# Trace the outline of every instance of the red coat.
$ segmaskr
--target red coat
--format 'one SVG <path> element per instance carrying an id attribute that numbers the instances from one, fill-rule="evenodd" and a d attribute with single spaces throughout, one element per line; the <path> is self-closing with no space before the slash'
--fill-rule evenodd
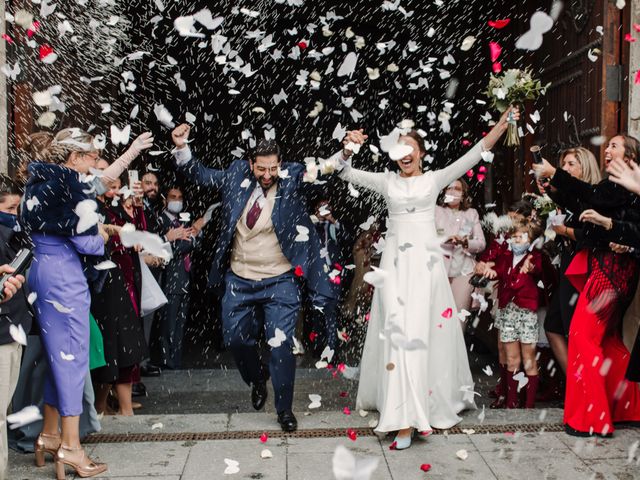
<path id="1" fill-rule="evenodd" d="M 542 253 L 536 248 L 523 257 L 513 268 L 513 254 L 506 242 L 498 248 L 491 248 L 490 254 L 484 257 L 483 261 L 496 263 L 493 268 L 497 273 L 497 281 L 499 308 L 504 308 L 511 302 L 515 303 L 518 307 L 527 309 L 537 312 L 540 302 L 540 297 L 537 284 L 542 279 Z M 526 275 L 519 272 L 529 255 L 534 269 Z"/>

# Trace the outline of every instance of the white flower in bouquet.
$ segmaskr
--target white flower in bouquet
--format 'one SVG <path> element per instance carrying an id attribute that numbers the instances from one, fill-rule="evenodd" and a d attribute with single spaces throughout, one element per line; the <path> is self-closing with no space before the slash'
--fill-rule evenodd
<path id="1" fill-rule="evenodd" d="M 540 81 L 532 77 L 530 70 L 509 69 L 498 75 L 491 75 L 486 93 L 492 106 L 501 113 L 505 112 L 510 105 L 519 105 L 522 115 L 524 103 L 528 100 L 535 101 L 539 96 L 544 94 L 546 87 L 543 87 Z M 507 146 L 516 146 L 520 144 L 517 123 L 514 121 L 510 121 L 505 142 Z"/>

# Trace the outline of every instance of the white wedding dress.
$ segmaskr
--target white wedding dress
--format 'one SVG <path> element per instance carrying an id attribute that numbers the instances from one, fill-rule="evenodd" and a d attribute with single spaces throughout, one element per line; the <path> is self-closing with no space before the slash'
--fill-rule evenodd
<path id="1" fill-rule="evenodd" d="M 391 172 L 375 173 L 358 170 L 347 165 L 339 175 L 343 180 L 368 188 L 384 196 L 389 212 L 385 244 L 377 277 L 360 369 L 360 377 L 356 405 L 358 409 L 379 411 L 381 417 L 375 431 L 386 432 L 412 427 L 422 431 L 450 428 L 462 420 L 458 415 L 463 409 L 475 408 L 472 378 L 461 326 L 446 271 L 435 225 L 435 207 L 439 191 L 480 162 L 482 148 L 479 142 L 474 148 L 450 166 L 438 171 L 428 171 L 420 176 L 406 178 Z"/>

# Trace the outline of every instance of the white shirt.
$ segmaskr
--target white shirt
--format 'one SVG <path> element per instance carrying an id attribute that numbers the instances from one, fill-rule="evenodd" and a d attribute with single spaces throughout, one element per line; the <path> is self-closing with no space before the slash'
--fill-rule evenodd
<path id="1" fill-rule="evenodd" d="M 515 267 L 528 253 L 529 252 L 524 252 L 526 253 L 519 255 L 515 255 L 514 253 L 513 258 L 512 267 Z"/>

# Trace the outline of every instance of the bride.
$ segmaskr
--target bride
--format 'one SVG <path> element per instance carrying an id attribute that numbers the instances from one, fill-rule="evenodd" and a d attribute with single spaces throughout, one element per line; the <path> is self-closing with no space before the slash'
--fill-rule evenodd
<path id="1" fill-rule="evenodd" d="M 425 152 L 424 142 L 417 132 L 412 131 L 400 136 L 393 150 L 400 151 L 399 172 L 372 173 L 352 168 L 348 162 L 338 176 L 344 180 L 375 191 L 384 197 L 389 213 L 385 247 L 379 268 L 368 275 L 375 287 L 366 339 L 361 364 L 360 378 L 356 405 L 358 409 L 379 410 L 380 417 L 376 432 L 398 431 L 394 444 L 396 449 L 409 448 L 414 428 L 425 436 L 433 428 L 448 429 L 462 420 L 457 414 L 467 408 L 475 408 L 472 378 L 461 327 L 440 249 L 434 220 L 436 201 L 440 191 L 480 162 L 483 152 L 491 149 L 508 128 L 508 118 L 518 121 L 519 111 L 515 106 L 503 114 L 500 120 L 488 134 L 466 154 L 445 169 L 422 172 L 422 162 Z M 350 144 L 363 144 L 367 137 L 360 131 L 351 131 L 344 140 L 343 159 L 351 155 Z"/>

